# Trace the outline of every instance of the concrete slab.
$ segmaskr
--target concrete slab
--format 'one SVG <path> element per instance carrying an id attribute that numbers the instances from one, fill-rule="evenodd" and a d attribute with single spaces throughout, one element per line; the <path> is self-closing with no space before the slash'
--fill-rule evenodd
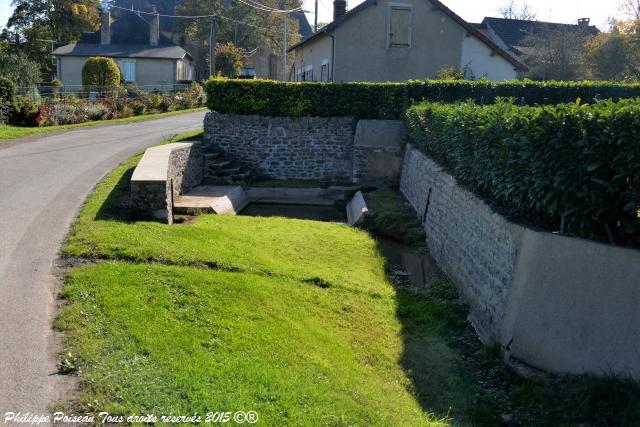
<path id="1" fill-rule="evenodd" d="M 249 199 L 241 186 L 217 186 L 210 185 L 196 187 L 187 193 L 177 197 L 173 205 L 175 213 L 184 214 L 190 214 L 213 213 L 221 215 L 236 215 L 249 204 Z"/>
<path id="2" fill-rule="evenodd" d="M 346 208 L 347 212 L 347 216 L 349 225 L 354 226 L 358 224 L 364 217 L 369 211 L 362 193 L 361 191 L 358 191 L 350 202 L 348 203 Z"/>

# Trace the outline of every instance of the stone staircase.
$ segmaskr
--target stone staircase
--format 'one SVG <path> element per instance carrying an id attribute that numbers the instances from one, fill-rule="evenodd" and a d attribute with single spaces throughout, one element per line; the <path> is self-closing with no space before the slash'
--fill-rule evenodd
<path id="1" fill-rule="evenodd" d="M 226 154 L 215 147 L 210 145 L 204 149 L 204 170 L 203 183 L 209 185 L 242 185 L 246 184 L 251 175 L 252 170 L 238 163 L 236 159 L 229 158 Z"/>

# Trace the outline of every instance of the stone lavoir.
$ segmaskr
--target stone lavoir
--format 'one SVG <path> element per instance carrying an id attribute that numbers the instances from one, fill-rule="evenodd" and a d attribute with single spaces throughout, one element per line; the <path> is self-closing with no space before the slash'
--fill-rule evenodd
<path id="1" fill-rule="evenodd" d="M 531 229 L 509 221 L 463 187 L 433 160 L 406 142 L 406 133 L 402 122 L 386 120 L 355 120 L 351 118 L 281 117 L 250 116 L 209 112 L 205 119 L 202 152 L 219 151 L 262 176 L 274 179 L 310 179 L 364 189 L 387 184 L 398 185 L 421 219 L 426 233 L 429 251 L 450 280 L 456 284 L 471 308 L 470 318 L 482 341 L 500 343 L 505 356 L 556 373 L 590 373 L 599 375 L 609 373 L 640 378 L 640 317 L 637 310 L 640 296 L 640 250 L 628 249 Z M 168 157 L 177 165 L 207 164 L 207 157 L 197 148 L 189 153 L 193 161 L 182 161 L 183 155 Z M 181 186 L 194 181 L 169 172 Z M 158 200 L 174 193 L 161 187 Z M 193 177 L 198 175 L 186 170 L 181 176 Z"/>

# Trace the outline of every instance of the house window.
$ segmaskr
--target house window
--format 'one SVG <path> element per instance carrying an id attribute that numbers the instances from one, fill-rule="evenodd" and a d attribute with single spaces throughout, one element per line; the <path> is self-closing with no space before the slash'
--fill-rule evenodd
<path id="1" fill-rule="evenodd" d="M 135 59 L 122 59 L 118 61 L 118 62 L 124 82 L 128 82 L 135 83 L 136 81 L 136 63 Z"/>
<path id="2" fill-rule="evenodd" d="M 330 77 L 329 60 L 327 59 L 323 59 L 321 63 L 321 70 L 320 81 L 323 82 L 328 82 L 330 81 Z"/>
<path id="3" fill-rule="evenodd" d="M 411 22 L 412 12 L 411 5 L 395 4 L 390 4 L 389 8 L 388 39 L 388 47 L 410 47 L 411 43 Z"/>

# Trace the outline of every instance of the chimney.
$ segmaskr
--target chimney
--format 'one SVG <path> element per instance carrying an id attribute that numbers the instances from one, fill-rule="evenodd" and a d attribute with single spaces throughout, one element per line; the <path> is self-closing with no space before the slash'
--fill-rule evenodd
<path id="1" fill-rule="evenodd" d="M 150 45 L 155 46 L 159 45 L 160 28 L 159 15 L 154 5 L 153 11 L 151 15 L 151 22 L 149 23 L 150 33 Z"/>
<path id="2" fill-rule="evenodd" d="M 590 22 L 590 18 L 580 18 L 582 19 L 578 19 L 578 26 L 583 27 L 589 27 Z"/>
<path id="3" fill-rule="evenodd" d="M 342 17 L 346 14 L 347 1 L 345 0 L 334 0 L 333 4 L 334 8 L 333 15 L 333 21 L 336 21 Z"/>
<path id="4" fill-rule="evenodd" d="M 109 45 L 111 42 L 110 13 L 107 9 L 102 13 L 101 30 L 101 45 Z"/>

